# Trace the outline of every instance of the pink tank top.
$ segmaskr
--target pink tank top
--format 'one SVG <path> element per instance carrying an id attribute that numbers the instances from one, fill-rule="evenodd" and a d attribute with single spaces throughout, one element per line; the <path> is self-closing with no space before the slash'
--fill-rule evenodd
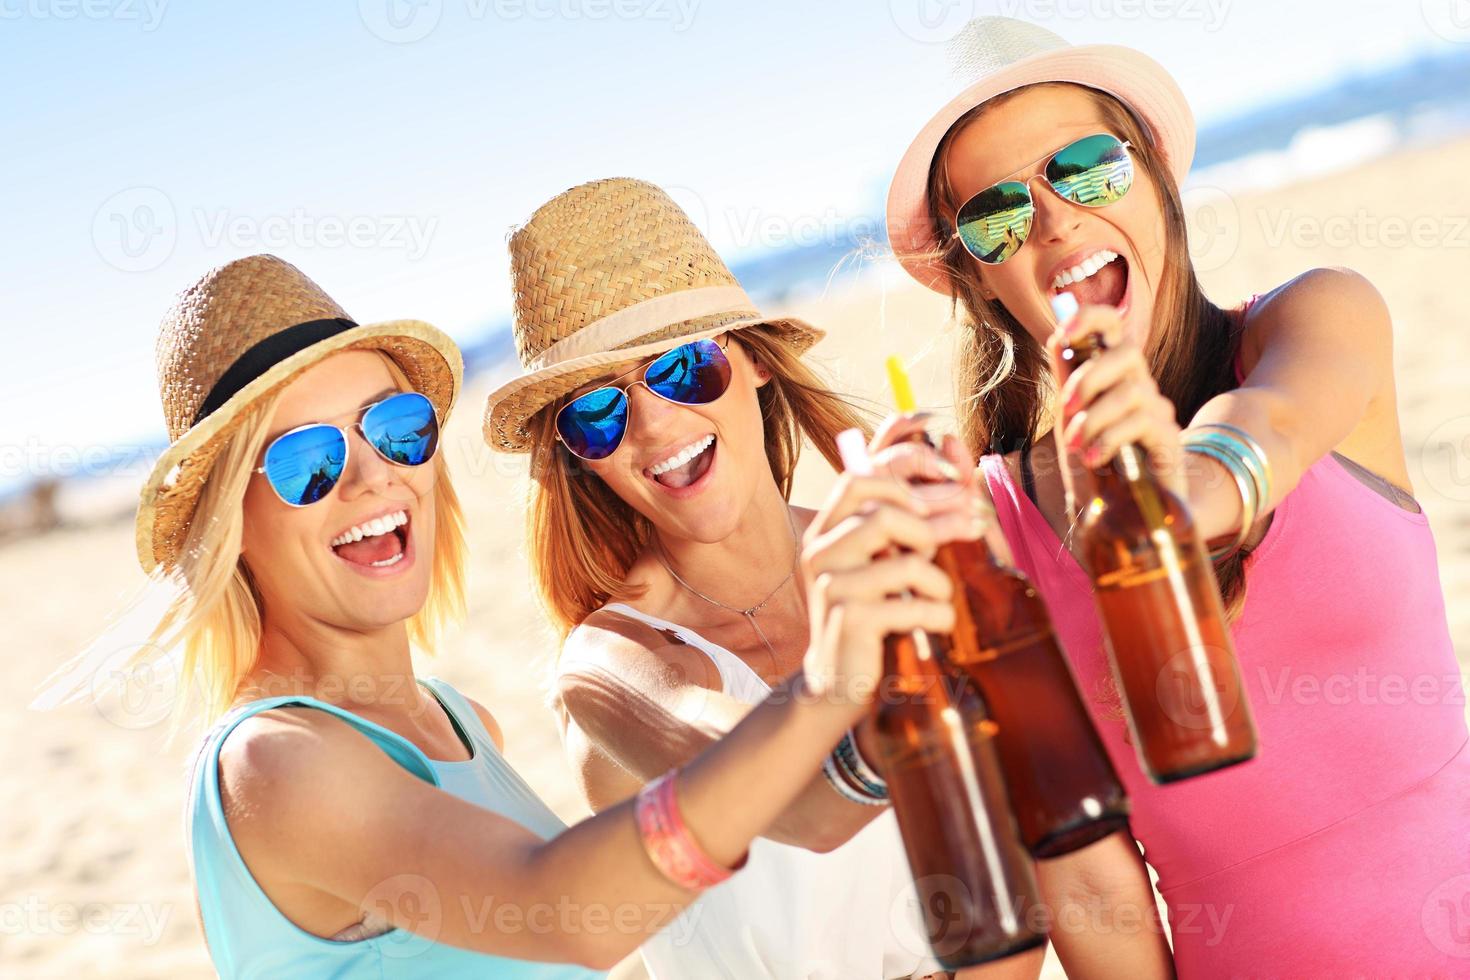
<path id="1" fill-rule="evenodd" d="M 1121 717 L 1087 576 L 1035 505 L 1014 482 L 998 454 L 981 459 L 1001 527 L 1018 565 L 1042 594 L 1102 737 L 1133 802 L 1132 829 L 1160 880 L 1180 977 L 1399 975 L 1470 976 L 1470 761 L 1464 691 L 1448 625 L 1428 516 L 1405 510 L 1363 484 L 1330 453 L 1315 462 L 1276 509 L 1265 539 L 1246 560 L 1247 602 L 1231 632 L 1259 736 L 1259 755 L 1249 762 L 1175 784 L 1155 787 L 1141 771 Z"/>

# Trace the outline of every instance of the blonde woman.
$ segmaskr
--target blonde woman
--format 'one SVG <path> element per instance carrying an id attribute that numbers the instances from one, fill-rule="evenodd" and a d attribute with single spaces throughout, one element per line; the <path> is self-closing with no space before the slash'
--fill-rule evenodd
<path id="1" fill-rule="evenodd" d="M 966 321 L 958 378 L 963 434 L 978 455 L 1010 548 L 1048 602 L 1082 686 L 1097 692 L 1096 719 L 1133 803 L 1133 824 L 1168 903 L 1177 965 L 1182 976 L 1447 975 L 1462 970 L 1468 947 L 1455 910 L 1470 907 L 1470 850 L 1463 835 L 1470 804 L 1470 737 L 1428 521 L 1411 496 L 1395 402 L 1391 322 L 1382 298 L 1362 277 L 1343 269 L 1315 269 L 1228 310 L 1206 297 L 1191 264 L 1179 191 L 1194 149 L 1194 123 L 1182 93 L 1161 67 L 1137 51 L 1115 46 L 1072 47 L 1047 30 L 1003 17 L 970 23 L 953 45 L 972 82 L 929 120 L 902 159 L 889 194 L 889 233 L 897 257 L 920 282 L 953 298 Z M 1084 469 L 1110 466 L 1124 443 L 1141 444 L 1155 473 L 1186 500 L 1202 537 L 1218 544 L 1217 571 L 1260 740 L 1257 758 L 1177 785 L 1154 786 L 1141 771 L 1116 706 L 1089 580 L 1071 539 Z M 1077 369 L 1049 405 L 1061 339 L 1101 331 L 1110 348 Z M 1057 322 L 1050 303 L 1065 292 L 1082 310 Z M 1302 681 L 1329 696 L 1304 698 Z"/>
<path id="2" fill-rule="evenodd" d="M 724 740 L 632 799 L 572 828 L 565 828 L 503 759 L 499 726 L 486 710 L 441 680 L 414 677 L 409 643 L 427 642 L 460 605 L 463 550 L 460 510 L 438 447 L 438 430 L 459 392 L 461 357 L 447 336 L 417 320 L 358 325 L 299 270 L 271 256 L 253 256 L 212 270 L 182 294 L 158 338 L 161 390 L 172 443 L 145 487 L 138 517 L 139 556 L 145 569 L 180 588 L 178 601 L 154 638 L 182 650 L 186 675 L 198 679 L 210 728 L 196 755 L 188 814 L 189 847 L 203 928 L 216 968 L 225 977 L 589 977 L 628 954 L 704 890 L 739 870 L 748 847 L 808 784 L 834 742 L 866 710 L 856 682 L 878 671 L 883 633 L 952 623 L 942 575 L 914 560 L 854 561 L 853 536 L 877 547 L 898 544 L 887 521 L 864 516 L 871 500 L 907 517 L 905 543 L 932 551 L 938 525 L 887 479 L 845 480 L 816 524 L 827 535 L 805 553 L 802 574 L 838 576 L 849 588 L 813 611 L 812 643 L 793 677 Z M 895 585 L 915 592 L 916 600 L 885 599 Z"/>
<path id="3" fill-rule="evenodd" d="M 835 434 L 859 421 L 800 358 L 820 334 L 800 320 L 762 318 L 700 233 L 657 187 L 633 180 L 607 180 L 576 187 L 542 206 L 511 240 L 520 354 L 529 370 L 489 396 L 485 435 L 497 449 L 534 454 L 528 547 L 545 604 L 565 639 L 559 663 L 558 701 L 567 747 L 593 809 L 608 808 L 720 738 L 797 668 L 807 643 L 812 582 L 796 573 L 803 542 L 821 541 L 813 511 L 787 503 L 803 438 L 836 463 Z M 879 799 L 856 794 L 829 770 L 813 780 L 753 846 L 743 878 L 706 894 L 680 925 L 644 946 L 643 955 L 655 977 L 892 978 L 933 970 L 895 820 Z M 987 523 L 972 481 L 958 492 L 947 486 L 933 505 L 948 510 L 952 536 L 981 533 Z M 983 969 L 984 975 L 1035 976 L 1044 950 L 1038 950 Z M 942 468 L 960 479 L 974 464 L 951 437 Z M 923 458 L 913 445 L 894 448 L 895 465 L 919 465 Z M 913 433 L 913 419 L 886 428 L 878 445 Z M 866 724 L 854 732 L 858 757 L 874 759 Z M 1139 870 L 1132 897 L 1152 909 L 1147 880 Z"/>

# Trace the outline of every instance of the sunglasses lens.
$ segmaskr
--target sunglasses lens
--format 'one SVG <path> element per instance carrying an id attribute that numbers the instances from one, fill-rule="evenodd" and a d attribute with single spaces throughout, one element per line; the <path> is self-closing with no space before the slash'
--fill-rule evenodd
<path id="1" fill-rule="evenodd" d="M 956 218 L 958 234 L 967 251 L 982 263 L 995 264 L 1005 261 L 1021 247 L 1030 231 L 1034 211 L 1027 185 L 1017 181 L 1005 181 L 982 191 L 964 204 Z"/>
<path id="2" fill-rule="evenodd" d="M 708 404 L 721 397 L 728 388 L 731 378 L 731 365 L 719 345 L 713 339 L 704 339 L 680 346 L 666 353 L 650 364 L 644 375 L 645 382 L 651 391 L 667 400 L 688 405 Z"/>
<path id="3" fill-rule="evenodd" d="M 265 474 L 271 486 L 285 503 L 295 506 L 302 506 L 316 502 L 328 494 L 341 477 L 347 454 L 347 445 L 341 429 L 328 425 L 312 425 L 288 433 L 275 440 L 267 449 L 264 461 Z"/>
<path id="4" fill-rule="evenodd" d="M 1133 162 L 1122 142 L 1110 135 L 1100 134 L 1081 139 L 1060 150 L 1049 163 L 1045 175 L 1060 196 L 1077 204 L 1090 207 L 1101 207 L 1115 202 L 1123 197 L 1131 187 L 1134 175 Z"/>
<path id="5" fill-rule="evenodd" d="M 558 432 L 570 451 L 583 459 L 600 460 L 612 454 L 620 443 L 625 432 L 627 419 L 627 401 L 622 391 L 615 388 L 601 388 L 580 396 L 563 407 L 557 415 L 556 424 Z"/>
<path id="6" fill-rule="evenodd" d="M 362 420 L 362 431 L 367 440 L 383 458 L 393 463 L 408 466 L 419 466 L 432 458 L 436 451 L 439 439 L 438 421 L 432 403 L 422 394 L 415 392 L 404 392 L 392 396 L 376 404 L 365 413 Z"/>

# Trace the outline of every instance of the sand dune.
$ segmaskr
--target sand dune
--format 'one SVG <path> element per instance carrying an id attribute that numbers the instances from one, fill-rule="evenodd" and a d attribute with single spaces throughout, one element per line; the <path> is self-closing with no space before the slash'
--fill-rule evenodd
<path id="1" fill-rule="evenodd" d="M 9 749 L 0 795 L 0 975 L 184 977 L 210 975 L 209 964 L 195 917 L 181 831 L 186 745 L 166 747 L 146 703 L 131 710 L 70 707 L 44 714 L 25 710 L 37 682 L 94 635 L 111 609 L 140 579 L 133 559 L 130 521 L 61 530 L 7 544 L 0 553 L 0 617 L 7 627 L 0 739 Z M 1221 198 L 1197 257 L 1212 297 L 1228 305 L 1317 265 L 1345 265 L 1365 273 L 1386 296 L 1395 318 L 1399 402 L 1414 489 L 1435 530 L 1451 623 L 1462 664 L 1470 664 L 1470 406 L 1463 374 L 1470 359 L 1465 303 L 1457 293 L 1470 251 L 1465 215 L 1446 215 L 1447 194 L 1470 165 L 1470 139 L 1406 153 L 1305 184 L 1236 200 Z M 558 812 L 571 821 L 586 812 L 572 785 L 544 695 L 554 645 L 529 592 L 520 533 L 526 467 L 522 459 L 492 456 L 478 439 L 478 415 L 488 378 L 473 383 L 448 429 L 448 442 L 472 537 L 469 622 L 419 671 L 439 674 L 490 706 L 506 731 L 509 757 Z M 891 269 L 860 279 L 839 279 L 826 295 L 799 304 L 798 311 L 832 333 L 815 355 L 844 388 L 884 398 L 880 353 L 896 352 L 911 360 L 922 400 L 939 407 L 950 403 L 948 368 L 952 343 L 946 302 L 909 284 Z M 818 502 L 831 476 L 815 456 L 803 464 L 796 498 L 805 504 Z"/>

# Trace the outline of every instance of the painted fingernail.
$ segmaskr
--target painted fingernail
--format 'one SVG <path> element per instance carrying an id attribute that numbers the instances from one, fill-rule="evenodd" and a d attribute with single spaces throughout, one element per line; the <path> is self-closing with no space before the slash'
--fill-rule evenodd
<path id="1" fill-rule="evenodd" d="M 858 476 L 870 476 L 873 472 L 873 466 L 867 450 L 866 439 L 860 430 L 853 428 L 838 433 L 836 441 L 846 470 Z"/>

